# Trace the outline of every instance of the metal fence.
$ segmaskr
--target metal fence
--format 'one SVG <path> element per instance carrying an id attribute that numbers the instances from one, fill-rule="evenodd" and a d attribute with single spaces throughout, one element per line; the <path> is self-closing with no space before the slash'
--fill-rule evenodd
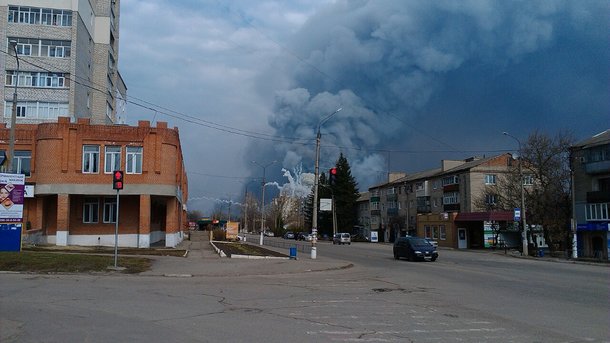
<path id="1" fill-rule="evenodd" d="M 287 253 L 291 247 L 296 247 L 298 252 L 307 253 L 311 253 L 311 242 L 298 241 L 291 239 L 285 239 L 278 237 L 269 237 L 263 236 L 263 246 L 271 246 L 277 248 L 286 249 Z M 260 235 L 247 235 L 247 242 L 253 244 L 258 244 L 260 241 Z"/>

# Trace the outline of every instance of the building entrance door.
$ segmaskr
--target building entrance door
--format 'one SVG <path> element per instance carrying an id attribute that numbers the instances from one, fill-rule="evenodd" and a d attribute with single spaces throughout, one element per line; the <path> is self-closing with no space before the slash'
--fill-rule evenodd
<path id="1" fill-rule="evenodd" d="M 468 244 L 467 233 L 465 228 L 458 228 L 458 248 L 461 249 L 466 249 L 468 248 Z"/>

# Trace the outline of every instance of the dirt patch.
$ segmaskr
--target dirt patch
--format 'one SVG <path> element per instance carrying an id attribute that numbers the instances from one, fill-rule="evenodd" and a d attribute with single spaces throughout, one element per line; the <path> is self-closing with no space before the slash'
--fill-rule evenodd
<path id="1" fill-rule="evenodd" d="M 216 242 L 214 242 L 214 245 L 224 252 L 227 256 L 236 255 L 264 256 L 277 257 L 288 257 L 287 255 L 275 251 L 269 250 L 259 246 L 242 243 Z"/>

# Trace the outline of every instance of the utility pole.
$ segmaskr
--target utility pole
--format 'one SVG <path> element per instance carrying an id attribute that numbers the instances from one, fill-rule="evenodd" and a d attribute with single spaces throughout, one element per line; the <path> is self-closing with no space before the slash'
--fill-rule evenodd
<path id="1" fill-rule="evenodd" d="M 312 220 L 312 230 L 313 238 L 312 243 L 311 258 L 316 260 L 317 254 L 317 249 L 315 245 L 317 240 L 317 226 L 318 198 L 319 176 L 319 166 L 320 150 L 321 134 L 320 129 L 322 124 L 326 122 L 331 117 L 335 114 L 342 110 L 342 108 L 340 108 L 335 111 L 321 120 L 319 122 L 317 126 L 316 147 L 315 165 L 314 184 L 314 192 Z"/>
<path id="2" fill-rule="evenodd" d="M 521 144 L 520 140 L 506 132 L 503 132 L 503 134 L 512 138 L 517 141 L 518 145 L 519 157 L 519 178 L 521 193 L 521 217 L 523 228 L 523 235 L 522 239 L 523 243 L 523 256 L 529 256 L 528 247 L 528 237 L 527 232 L 528 230 L 526 220 L 525 196 L 524 189 L 524 179 L 522 165 L 522 160 L 523 160 Z"/>

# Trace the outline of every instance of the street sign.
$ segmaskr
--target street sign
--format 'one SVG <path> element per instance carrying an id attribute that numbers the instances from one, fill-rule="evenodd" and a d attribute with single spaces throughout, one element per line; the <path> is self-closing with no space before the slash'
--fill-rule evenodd
<path id="1" fill-rule="evenodd" d="M 520 221 L 521 219 L 521 212 L 520 208 L 515 208 L 514 211 L 514 221 Z"/>
<path id="2" fill-rule="evenodd" d="M 323 198 L 321 199 L 320 200 L 320 211 L 332 211 L 332 199 Z"/>

